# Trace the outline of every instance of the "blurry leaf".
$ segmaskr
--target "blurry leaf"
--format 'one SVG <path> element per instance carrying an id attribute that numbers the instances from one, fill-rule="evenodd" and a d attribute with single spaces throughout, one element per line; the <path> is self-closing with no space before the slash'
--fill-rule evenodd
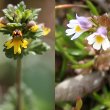
<path id="1" fill-rule="evenodd" d="M 81 68 L 88 68 L 94 65 L 94 60 L 90 60 L 86 62 L 83 61 L 83 64 L 78 64 L 72 65 L 72 68 L 76 69 Z"/>
<path id="2" fill-rule="evenodd" d="M 32 14 L 32 10 L 28 10 L 28 9 L 24 11 L 22 17 L 22 18 L 24 21 L 30 18 L 31 14 Z"/>
<path id="3" fill-rule="evenodd" d="M 37 110 L 36 102 L 36 98 L 31 89 L 29 89 L 26 85 L 22 84 L 22 109 L 25 110 Z M 5 96 L 4 98 L 4 102 L 1 104 L 0 105 L 0 110 L 15 110 L 16 104 L 16 98 L 17 96 L 16 91 L 16 87 L 14 86 L 15 87 L 11 87 L 8 92 Z"/>
<path id="4" fill-rule="evenodd" d="M 67 60 L 68 62 L 67 58 L 63 57 L 62 65 L 60 73 L 60 79 L 62 79 L 64 77 L 66 68 L 67 68 Z"/>
<path id="5" fill-rule="evenodd" d="M 90 0 L 86 0 L 86 2 L 88 6 L 88 7 L 94 15 L 99 15 L 99 14 L 96 8 Z"/>
<path id="6" fill-rule="evenodd" d="M 78 98 L 76 102 L 76 105 L 74 110 L 81 110 L 83 103 L 81 98 Z"/>
<path id="7" fill-rule="evenodd" d="M 32 11 L 32 15 L 31 13 L 30 19 L 32 19 L 36 21 L 38 17 L 38 15 L 41 10 L 40 8 L 36 9 L 33 9 Z"/>
<path id="8" fill-rule="evenodd" d="M 17 9 L 19 9 L 22 13 L 26 8 L 26 6 L 24 2 L 22 1 L 17 5 Z"/>
<path id="9" fill-rule="evenodd" d="M 73 49 L 71 48 L 67 50 L 71 55 L 76 56 L 84 56 L 88 55 L 88 52 L 83 50 Z"/>
<path id="10" fill-rule="evenodd" d="M 37 40 L 32 41 L 29 48 L 28 47 L 27 52 L 31 52 L 37 54 L 42 54 L 46 51 L 50 49 L 50 46 L 40 40 L 37 39 Z"/>
<path id="11" fill-rule="evenodd" d="M 13 12 L 9 13 L 8 9 L 3 9 L 3 12 L 8 19 L 12 21 L 13 20 L 12 13 Z"/>
<path id="12" fill-rule="evenodd" d="M 106 110 L 106 107 L 103 105 L 98 105 L 93 108 L 90 110 Z"/>
<path id="13" fill-rule="evenodd" d="M 72 105 L 70 103 L 66 102 L 60 102 L 62 103 L 57 103 L 58 107 L 59 106 L 64 110 L 71 110 L 72 109 Z"/>
<path id="14" fill-rule="evenodd" d="M 15 27 L 13 28 L 17 27 L 22 26 L 21 23 L 8 23 L 7 26 L 11 27 Z"/>

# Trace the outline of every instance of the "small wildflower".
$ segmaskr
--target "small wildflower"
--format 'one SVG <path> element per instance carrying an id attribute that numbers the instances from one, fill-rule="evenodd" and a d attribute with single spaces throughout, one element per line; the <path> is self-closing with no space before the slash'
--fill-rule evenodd
<path id="1" fill-rule="evenodd" d="M 29 24 L 28 22 L 27 26 L 31 32 L 36 32 L 39 28 L 39 27 L 36 23 L 36 22 L 32 20 L 33 21 L 29 21 Z"/>
<path id="2" fill-rule="evenodd" d="M 110 48 L 110 42 L 107 37 L 107 31 L 106 27 L 101 26 L 101 27 L 98 28 L 96 32 L 87 37 L 88 43 L 88 44 L 92 45 L 93 43 L 93 48 L 97 50 L 100 50 L 102 46 L 103 51 L 104 50 L 108 50 L 106 49 Z"/>
<path id="3" fill-rule="evenodd" d="M 43 35 L 45 36 L 49 34 L 51 30 L 51 29 L 44 26 L 43 27 Z"/>
<path id="4" fill-rule="evenodd" d="M 22 50 L 22 48 L 27 48 L 28 42 L 28 41 L 22 38 L 22 34 L 21 31 L 17 30 L 16 29 L 13 33 L 13 38 L 5 43 L 5 45 L 7 48 L 5 49 L 9 49 L 13 47 L 14 47 L 14 54 L 18 54 L 16 53 L 21 54 Z"/>
<path id="5" fill-rule="evenodd" d="M 69 24 L 66 25 L 70 28 L 66 30 L 66 34 L 67 36 L 71 36 L 72 35 L 71 41 L 72 40 L 78 38 L 82 33 L 88 31 L 92 26 L 92 22 L 87 18 L 82 16 L 80 17 L 76 15 L 76 20 L 70 20 Z"/>
<path id="6" fill-rule="evenodd" d="M 31 30 L 31 32 L 36 32 L 39 28 L 39 26 L 37 25 L 32 26 L 29 30 Z"/>

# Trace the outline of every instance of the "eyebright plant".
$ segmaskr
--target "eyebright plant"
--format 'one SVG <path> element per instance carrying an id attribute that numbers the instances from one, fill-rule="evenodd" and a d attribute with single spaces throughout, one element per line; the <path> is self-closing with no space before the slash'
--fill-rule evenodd
<path id="1" fill-rule="evenodd" d="M 4 36 L 8 36 L 9 39 L 4 43 L 4 50 L 5 54 L 8 58 L 12 58 L 17 59 L 19 57 L 23 57 L 23 55 L 26 55 L 30 53 L 38 54 L 42 54 L 43 52 L 48 50 L 49 48 L 49 47 L 46 43 L 41 40 L 42 37 L 47 35 L 50 31 L 51 30 L 43 25 L 45 24 L 38 24 L 37 20 L 39 12 L 42 10 L 40 9 L 26 9 L 26 4 L 25 6 L 24 2 L 20 2 L 17 6 L 12 6 L 14 5 L 9 4 L 6 9 L 3 9 L 3 12 L 4 16 L 0 18 L 0 32 L 3 33 Z"/>
<path id="2" fill-rule="evenodd" d="M 106 50 L 110 48 L 110 43 L 109 39 L 110 35 L 109 36 L 110 28 L 110 20 L 108 15 L 106 14 L 101 16 L 84 17 L 83 16 L 79 17 L 80 16 L 76 15 L 76 19 L 74 20 L 70 20 L 68 24 L 67 25 L 69 29 L 66 30 L 66 35 L 68 36 L 72 36 L 71 39 L 72 40 L 77 38 L 80 37 L 81 34 L 85 32 L 91 33 L 89 34 L 91 35 L 87 36 L 86 40 L 87 40 L 89 45 L 92 45 L 94 49 L 99 50 L 101 49 Z"/>

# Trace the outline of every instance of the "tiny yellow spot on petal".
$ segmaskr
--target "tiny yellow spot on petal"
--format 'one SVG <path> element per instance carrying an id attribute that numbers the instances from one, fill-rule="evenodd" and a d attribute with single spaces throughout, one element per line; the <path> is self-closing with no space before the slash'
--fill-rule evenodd
<path id="1" fill-rule="evenodd" d="M 102 43 L 104 40 L 104 38 L 100 35 L 96 35 L 95 38 L 97 43 Z"/>
<path id="2" fill-rule="evenodd" d="M 77 32 L 80 32 L 82 30 L 80 26 L 78 24 L 75 28 L 76 33 Z"/>

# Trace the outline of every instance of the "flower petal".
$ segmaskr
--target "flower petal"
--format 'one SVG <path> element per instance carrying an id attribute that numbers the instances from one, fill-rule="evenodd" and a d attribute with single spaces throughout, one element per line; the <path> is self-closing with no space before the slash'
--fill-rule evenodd
<path id="1" fill-rule="evenodd" d="M 73 29 L 68 29 L 65 31 L 67 36 L 73 35 L 75 32 L 75 30 Z"/>
<path id="2" fill-rule="evenodd" d="M 79 23 L 78 22 L 77 20 L 71 20 L 70 19 L 69 24 L 66 25 L 70 28 L 74 28 L 75 25 Z"/>
<path id="3" fill-rule="evenodd" d="M 107 35 L 107 31 L 106 27 L 100 26 L 102 27 L 100 27 L 97 29 L 97 33 L 102 34 L 106 36 Z"/>
<path id="4" fill-rule="evenodd" d="M 90 44 L 90 45 L 94 43 L 95 41 L 95 35 L 97 34 L 94 33 L 92 34 L 86 38 L 88 40 L 88 44 Z"/>
<path id="5" fill-rule="evenodd" d="M 96 43 L 93 44 L 93 48 L 97 50 L 100 50 L 101 48 L 101 43 L 94 42 Z"/>
<path id="6" fill-rule="evenodd" d="M 76 13 L 76 17 L 79 23 L 82 28 L 87 30 L 88 29 L 92 27 L 92 22 L 86 17 L 81 16 L 79 17 Z"/>
<path id="7" fill-rule="evenodd" d="M 21 54 L 21 49 L 19 45 L 18 49 L 18 53 Z"/>
<path id="8" fill-rule="evenodd" d="M 103 50 L 108 50 L 106 49 L 110 48 L 110 42 L 107 37 L 103 42 L 102 45 Z"/>
<path id="9" fill-rule="evenodd" d="M 17 54 L 18 50 L 18 46 L 16 45 L 14 45 L 14 54 Z"/>
<path id="10" fill-rule="evenodd" d="M 73 40 L 79 37 L 83 32 L 79 32 L 81 33 L 75 33 L 75 35 L 70 39 Z"/>
<path id="11" fill-rule="evenodd" d="M 8 49 L 12 48 L 13 46 L 14 45 L 12 40 L 8 41 L 5 43 L 5 45 L 7 48 Z"/>
<path id="12" fill-rule="evenodd" d="M 28 41 L 24 39 L 22 42 L 21 46 L 24 48 L 27 48 L 28 42 Z"/>

